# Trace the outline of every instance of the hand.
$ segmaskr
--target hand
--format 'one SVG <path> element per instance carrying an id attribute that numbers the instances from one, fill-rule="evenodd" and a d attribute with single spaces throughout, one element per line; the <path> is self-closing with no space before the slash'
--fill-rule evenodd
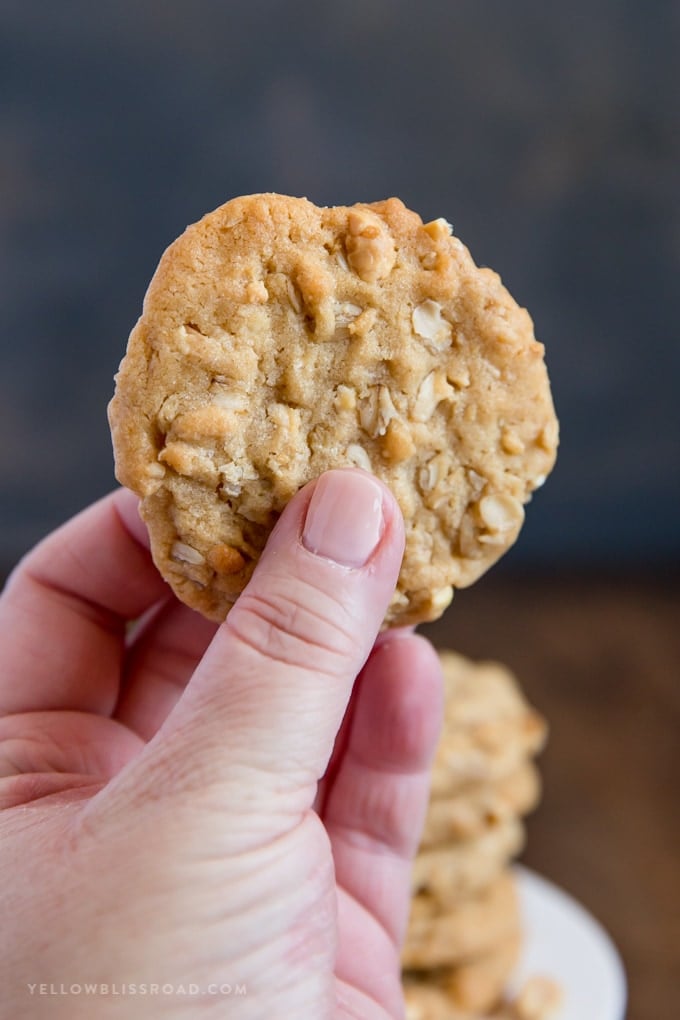
<path id="1" fill-rule="evenodd" d="M 429 766 L 441 720 L 441 680 L 437 658 L 427 641 L 403 630 L 377 634 L 396 581 L 403 549 L 403 523 L 394 499 L 384 486 L 360 471 L 329 472 L 296 495 L 277 524 L 250 583 L 221 627 L 211 624 L 175 600 L 152 564 L 134 497 L 122 489 L 89 508 L 39 545 L 14 572 L 0 601 L 0 898 L 5 938 L 0 961 L 0 1015 L 13 1018 L 220 1017 L 304 1020 L 403 1017 L 398 957 L 408 912 L 410 864 L 418 842 L 428 794 Z"/>

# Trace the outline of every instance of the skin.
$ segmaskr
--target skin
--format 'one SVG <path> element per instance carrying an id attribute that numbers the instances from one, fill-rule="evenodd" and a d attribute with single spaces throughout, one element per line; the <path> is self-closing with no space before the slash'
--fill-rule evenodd
<path id="1" fill-rule="evenodd" d="M 441 722 L 441 677 L 437 657 L 428 642 L 408 631 L 378 632 L 398 574 L 404 544 L 402 518 L 389 491 L 359 471 L 330 472 L 298 493 L 280 519 L 249 585 L 222 626 L 211 624 L 175 600 L 153 566 L 134 496 L 122 489 L 93 505 L 42 542 L 15 570 L 0 601 L 0 907 L 4 921 L 0 960 L 0 1016 L 16 1018 L 200 1017 L 381 1020 L 404 1017 L 398 960 L 408 912 L 410 865 L 419 840 L 429 790 L 429 768 Z M 339 563 L 309 540 L 316 486 L 349 507 L 362 486 L 370 485 L 382 513 L 377 544 L 363 565 Z M 349 526 L 344 560 L 362 562 L 369 530 Z M 101 989 L 145 984 L 174 987 L 168 994 L 108 993 Z M 40 993 L 40 985 L 61 989 L 87 982 L 97 984 L 97 995 Z M 337 555 L 339 516 L 324 522 Z"/>

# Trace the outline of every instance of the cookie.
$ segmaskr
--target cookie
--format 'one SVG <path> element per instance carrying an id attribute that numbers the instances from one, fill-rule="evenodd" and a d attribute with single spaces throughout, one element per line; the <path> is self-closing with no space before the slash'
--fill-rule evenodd
<path id="1" fill-rule="evenodd" d="M 518 959 L 521 943 L 520 937 L 516 934 L 501 942 L 483 955 L 454 966 L 439 968 L 432 971 L 406 972 L 403 976 L 403 984 L 407 1003 L 419 1000 L 418 992 L 424 987 L 437 989 L 445 1001 L 441 1005 L 450 1011 L 454 1008 L 467 1014 L 487 1011 L 498 1004 L 509 977 Z"/>
<path id="2" fill-rule="evenodd" d="M 405 1007 L 405 1020 L 478 1020 L 466 1011 L 457 1009 L 452 1003 L 447 993 L 435 985 L 428 984 L 424 982 L 405 983 L 404 989 Z"/>
<path id="3" fill-rule="evenodd" d="M 477 1020 L 470 1016 L 469 1012 L 456 1009 L 446 992 L 436 986 L 423 982 L 405 983 L 404 989 L 405 1007 L 405 1020 Z"/>
<path id="4" fill-rule="evenodd" d="M 496 824 L 514 816 L 526 815 L 538 804 L 541 790 L 540 773 L 530 761 L 524 761 L 508 775 L 499 779 L 494 783 L 483 783 L 468 788 L 454 796 L 434 798 L 429 802 L 420 843 L 421 850 L 469 839 L 479 835 L 490 825 Z"/>
<path id="5" fill-rule="evenodd" d="M 444 729 L 465 728 L 492 720 L 517 717 L 527 708 L 528 704 L 512 671 L 502 663 L 491 661 L 474 661 L 451 650 L 439 650 L 439 656 L 444 680 L 445 712 Z"/>
<path id="6" fill-rule="evenodd" d="M 550 1020 L 555 1016 L 563 1001 L 562 990 L 555 981 L 544 977 L 531 977 L 516 996 L 496 1002 L 499 994 L 491 999 L 491 987 L 487 985 L 477 986 L 478 975 L 484 977 L 483 970 L 477 975 L 477 964 L 474 960 L 468 965 L 452 970 L 461 973 L 466 972 L 472 980 L 472 984 L 465 983 L 475 996 L 479 987 L 482 1002 L 487 996 L 490 1000 L 488 1006 L 462 1007 L 456 1004 L 456 993 L 451 994 L 450 988 L 428 980 L 414 981 L 407 978 L 404 983 L 404 990 L 406 1010 L 406 1020 Z"/>
<path id="7" fill-rule="evenodd" d="M 527 703 L 512 672 L 502 664 L 491 662 L 474 662 L 451 651 L 441 651 L 440 656 L 444 678 L 444 717 L 441 737 L 435 753 L 431 776 L 431 798 L 451 797 L 471 787 L 497 782 L 511 775 L 529 758 L 541 751 L 547 736 L 547 726 L 544 718 Z"/>
<path id="8" fill-rule="evenodd" d="M 459 963 L 482 955 L 493 946 L 518 934 L 520 930 L 519 906 L 513 874 L 506 869 L 484 890 L 450 908 L 443 910 L 435 898 L 424 894 L 414 898 L 402 953 L 402 966 L 406 969 L 431 968 Z"/>
<path id="9" fill-rule="evenodd" d="M 406 523 L 406 550 L 396 592 L 385 623 L 406 624 L 438 618 L 456 588 L 472 584 L 516 540 L 523 521 L 525 503 L 553 468 L 558 432 L 541 345 L 536 341 L 530 316 L 515 303 L 492 270 L 478 268 L 442 218 L 426 224 L 397 199 L 350 207 L 318 208 L 306 200 L 270 194 L 236 198 L 193 225 L 165 252 L 147 292 L 142 315 L 131 334 L 109 411 L 118 480 L 139 494 L 155 562 L 180 599 L 215 620 L 222 620 L 249 578 L 278 515 L 299 488 L 331 467 L 358 466 L 384 480 L 396 497 Z"/>
<path id="10" fill-rule="evenodd" d="M 438 979 L 441 988 L 447 992 L 452 1002 L 459 1008 L 475 1012 L 488 1010 L 497 1004 L 510 975 L 518 960 L 522 941 L 517 933 L 508 939 L 504 940 L 489 953 L 464 963 L 443 973 Z"/>
<path id="11" fill-rule="evenodd" d="M 510 775 L 530 756 L 538 753 L 544 744 L 546 731 L 544 719 L 533 711 L 528 709 L 515 719 L 484 724 L 468 732 L 462 731 L 450 735 L 445 732 L 440 739 L 431 771 L 431 797 L 436 798 L 450 796 L 481 783 L 492 783 Z"/>
<path id="12" fill-rule="evenodd" d="M 453 907 L 461 900 L 489 885 L 510 860 L 522 850 L 524 843 L 524 828 L 517 818 L 511 817 L 500 823 L 489 826 L 483 833 L 469 840 L 418 852 L 413 864 L 411 884 L 414 899 L 425 895 L 429 900 L 434 900 L 442 909 Z"/>
<path id="13" fill-rule="evenodd" d="M 562 988 L 555 980 L 543 975 L 536 975 L 529 978 L 514 997 L 497 1013 L 493 1013 L 493 1020 L 548 1020 L 553 1017 L 562 1004 L 563 998 Z"/>

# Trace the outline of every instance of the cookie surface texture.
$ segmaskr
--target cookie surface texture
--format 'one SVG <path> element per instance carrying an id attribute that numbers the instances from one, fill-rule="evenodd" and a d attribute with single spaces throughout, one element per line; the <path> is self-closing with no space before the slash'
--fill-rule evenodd
<path id="1" fill-rule="evenodd" d="M 489 886 L 510 860 L 522 850 L 525 837 L 524 828 L 517 818 L 509 818 L 500 824 L 489 826 L 484 833 L 466 841 L 419 851 L 414 861 L 412 876 L 412 897 L 425 896 L 429 902 L 435 901 L 442 910 L 454 905 Z"/>
<path id="2" fill-rule="evenodd" d="M 528 704 L 512 672 L 502 664 L 495 662 L 474 662 L 449 650 L 440 652 L 444 683 L 444 717 L 441 737 L 436 749 L 431 772 L 431 803 L 443 798 L 466 796 L 470 805 L 473 794 L 480 786 L 505 782 L 543 748 L 547 734 L 547 725 L 543 717 Z"/>
<path id="3" fill-rule="evenodd" d="M 118 480 L 140 495 L 155 562 L 180 599 L 215 620 L 222 620 L 247 582 L 276 519 L 298 489 L 330 467 L 357 466 L 373 473 L 391 487 L 406 523 L 406 549 L 397 589 L 385 623 L 406 624 L 438 618 L 456 588 L 471 584 L 517 539 L 528 499 L 553 467 L 558 432 L 541 345 L 535 340 L 531 319 L 512 299 L 494 272 L 478 268 L 443 219 L 426 224 L 397 199 L 350 207 L 318 208 L 306 200 L 270 194 L 234 199 L 191 226 L 165 252 L 146 294 L 142 315 L 130 337 L 109 410 Z"/>
<path id="4" fill-rule="evenodd" d="M 500 1000 L 504 987 L 519 956 L 521 940 L 516 934 L 491 948 L 484 954 L 461 964 L 424 971 L 407 972 L 402 976 L 407 1003 L 422 1003 L 422 989 L 427 988 L 437 989 L 440 993 L 441 1015 L 447 1019 L 455 1008 L 454 1016 L 458 1016 L 458 1010 L 464 1016 L 477 1015 L 494 1007 Z M 437 1006 L 438 999 L 429 995 L 429 1001 Z"/>
<path id="5" fill-rule="evenodd" d="M 505 939 L 518 935 L 521 928 L 520 906 L 512 873 L 506 868 L 482 891 L 461 901 L 454 907 L 443 907 L 435 897 L 423 893 L 413 899 L 406 937 L 402 952 L 402 966 L 406 969 L 428 969 L 460 963 L 482 955 Z"/>

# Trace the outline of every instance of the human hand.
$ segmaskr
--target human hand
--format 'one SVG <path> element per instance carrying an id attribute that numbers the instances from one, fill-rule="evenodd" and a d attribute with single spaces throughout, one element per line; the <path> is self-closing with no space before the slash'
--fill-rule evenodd
<path id="1" fill-rule="evenodd" d="M 403 1017 L 398 955 L 408 913 L 411 861 L 419 838 L 428 795 L 429 767 L 441 720 L 441 681 L 437 658 L 427 641 L 405 631 L 377 633 L 396 581 L 403 549 L 403 520 L 387 488 L 359 471 L 333 471 L 297 494 L 279 520 L 250 583 L 220 628 L 175 601 L 153 566 L 134 497 L 122 489 L 87 510 L 45 540 L 17 567 L 0 601 L 0 883 L 4 936 L 0 965 L 0 1016 L 13 1018 L 204 1017 L 380 1020 Z"/>

